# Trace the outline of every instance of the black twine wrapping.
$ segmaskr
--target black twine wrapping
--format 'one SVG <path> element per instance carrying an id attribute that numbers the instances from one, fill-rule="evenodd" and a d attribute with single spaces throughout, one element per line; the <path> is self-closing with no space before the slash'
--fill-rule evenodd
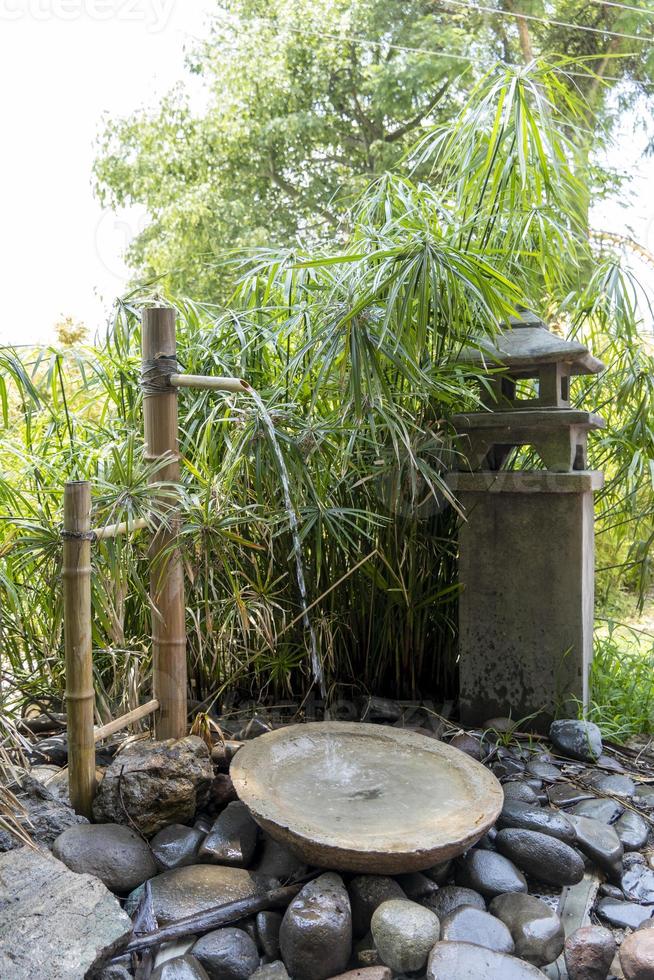
<path id="1" fill-rule="evenodd" d="M 177 373 L 179 369 L 176 356 L 172 355 L 158 354 L 154 359 L 143 361 L 141 372 L 141 387 L 144 397 L 175 390 L 170 382 L 170 376 Z"/>

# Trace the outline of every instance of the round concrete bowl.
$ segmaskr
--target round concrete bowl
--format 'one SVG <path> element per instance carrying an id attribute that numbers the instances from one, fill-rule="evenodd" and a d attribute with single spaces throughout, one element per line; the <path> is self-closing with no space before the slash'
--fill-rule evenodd
<path id="1" fill-rule="evenodd" d="M 314 865 L 340 870 L 373 873 L 398 873 L 422 870 L 464 852 L 494 824 L 503 804 L 503 790 L 494 775 L 461 751 L 434 739 L 406 730 L 361 723 L 325 722 L 291 726 L 262 735 L 242 746 L 230 766 L 235 790 L 264 830 Z"/>

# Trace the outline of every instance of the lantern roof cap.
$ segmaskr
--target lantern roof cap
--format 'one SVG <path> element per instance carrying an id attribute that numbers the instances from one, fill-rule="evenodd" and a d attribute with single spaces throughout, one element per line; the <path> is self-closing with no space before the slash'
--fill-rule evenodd
<path id="1" fill-rule="evenodd" d="M 551 331 L 543 321 L 530 311 L 524 310 L 504 324 L 494 338 L 479 338 L 478 348 L 466 348 L 463 352 L 461 359 L 470 364 L 491 367 L 498 364 L 524 375 L 533 367 L 561 362 L 570 364 L 570 374 L 597 374 L 604 370 L 605 365 L 591 354 L 584 345 L 576 341 L 569 341 Z"/>

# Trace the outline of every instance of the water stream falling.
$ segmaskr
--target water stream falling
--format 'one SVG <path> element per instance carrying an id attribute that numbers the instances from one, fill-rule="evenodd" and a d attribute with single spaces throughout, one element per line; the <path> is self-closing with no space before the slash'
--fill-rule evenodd
<path id="1" fill-rule="evenodd" d="M 326 697 L 322 667 L 318 654 L 315 631 L 309 617 L 306 584 L 297 516 L 291 499 L 289 473 L 280 446 L 272 419 L 260 396 L 256 390 L 249 388 L 249 392 L 257 405 L 271 442 L 279 468 L 283 492 L 284 504 L 292 537 L 298 587 L 299 591 L 303 626 L 309 636 L 313 680 L 318 685 L 322 699 Z"/>

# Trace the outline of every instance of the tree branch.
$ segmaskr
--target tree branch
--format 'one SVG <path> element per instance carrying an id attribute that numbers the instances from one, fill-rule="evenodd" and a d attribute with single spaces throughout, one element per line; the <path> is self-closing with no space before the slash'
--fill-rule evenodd
<path id="1" fill-rule="evenodd" d="M 287 180 L 277 171 L 273 151 L 269 151 L 270 174 L 272 182 L 290 197 L 296 200 L 300 199 L 302 195 L 301 191 Z M 335 226 L 338 224 L 338 218 L 331 212 L 314 201 L 311 206 L 316 212 L 320 214 L 331 224 Z"/>
<path id="2" fill-rule="evenodd" d="M 385 134 L 383 138 L 385 142 L 391 143 L 401 139 L 405 135 L 421 123 L 424 118 L 433 110 L 450 85 L 449 79 L 443 85 L 437 92 L 427 105 L 415 116 L 410 120 L 390 133 Z"/>

